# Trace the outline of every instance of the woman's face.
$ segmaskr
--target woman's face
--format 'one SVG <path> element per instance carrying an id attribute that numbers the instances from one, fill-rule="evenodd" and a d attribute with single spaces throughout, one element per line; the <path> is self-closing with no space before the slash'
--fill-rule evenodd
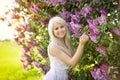
<path id="1" fill-rule="evenodd" d="M 65 26 L 61 25 L 63 24 L 58 23 L 54 23 L 53 28 L 53 33 L 55 36 L 56 37 L 60 39 L 64 38 L 66 34 L 66 30 Z"/>

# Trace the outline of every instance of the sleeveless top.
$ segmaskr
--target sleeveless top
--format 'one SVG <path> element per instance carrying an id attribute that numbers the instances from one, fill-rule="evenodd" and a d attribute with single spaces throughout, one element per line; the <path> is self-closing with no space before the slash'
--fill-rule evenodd
<path id="1" fill-rule="evenodd" d="M 49 47 L 51 46 L 48 46 L 48 55 L 50 62 L 50 71 L 45 75 L 45 79 L 43 80 L 68 80 L 68 75 L 67 70 L 69 67 L 70 66 L 66 64 L 57 58 L 53 56 L 49 53 Z M 59 53 L 58 52 L 58 54 L 59 54 Z"/>

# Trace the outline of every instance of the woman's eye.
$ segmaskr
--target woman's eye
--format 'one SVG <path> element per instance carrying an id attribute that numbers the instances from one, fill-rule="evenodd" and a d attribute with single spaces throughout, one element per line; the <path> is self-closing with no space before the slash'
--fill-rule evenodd
<path id="1" fill-rule="evenodd" d="M 55 30 L 58 30 L 58 28 L 55 28 Z"/>
<path id="2" fill-rule="evenodd" d="M 61 26 L 62 29 L 64 26 Z"/>

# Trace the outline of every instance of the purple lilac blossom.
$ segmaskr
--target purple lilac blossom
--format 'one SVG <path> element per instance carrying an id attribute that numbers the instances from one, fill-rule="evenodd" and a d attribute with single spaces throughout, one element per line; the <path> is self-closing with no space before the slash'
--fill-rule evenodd
<path id="1" fill-rule="evenodd" d="M 29 8 L 30 12 L 34 13 L 38 13 L 40 10 L 40 8 L 35 4 L 34 4 Z"/>
<path id="2" fill-rule="evenodd" d="M 81 15 L 83 15 L 86 19 L 87 15 L 87 14 L 91 14 L 95 12 L 94 11 L 93 8 L 88 5 L 87 5 L 80 10 Z"/>
<path id="3" fill-rule="evenodd" d="M 113 28 L 113 32 L 117 35 L 120 36 L 120 28 Z"/>
<path id="4" fill-rule="evenodd" d="M 107 80 L 108 78 L 109 80 L 110 76 L 108 73 L 108 69 L 109 67 L 107 63 L 103 63 L 100 67 L 100 68 L 102 72 L 102 73 Z"/>
<path id="5" fill-rule="evenodd" d="M 95 48 L 97 49 L 96 50 L 100 53 L 106 55 L 106 51 L 107 52 L 105 47 L 103 46 L 99 46 Z"/>
<path id="6" fill-rule="evenodd" d="M 39 48 L 39 50 L 43 53 L 46 51 L 45 48 L 41 48 L 43 47 Z"/>
<path id="7" fill-rule="evenodd" d="M 107 63 L 102 63 L 100 67 L 100 69 L 103 70 L 101 71 L 106 73 L 107 72 L 109 67 Z"/>
<path id="8" fill-rule="evenodd" d="M 101 8 L 100 7 L 100 11 L 101 15 L 106 16 L 107 16 L 107 13 L 105 9 Z"/>
<path id="9" fill-rule="evenodd" d="M 99 80 L 99 76 L 100 78 L 102 76 L 101 72 L 99 68 L 95 68 L 93 72 L 92 70 L 91 73 L 92 77 L 96 80 Z"/>
<path id="10" fill-rule="evenodd" d="M 74 37 L 79 38 L 81 34 L 81 33 L 77 31 L 77 32 L 74 33 Z"/>
<path id="11" fill-rule="evenodd" d="M 78 38 L 80 37 L 81 33 L 78 31 L 84 27 L 80 24 L 75 23 L 77 24 L 75 24 L 73 21 L 69 23 L 69 27 L 71 32 L 73 32 L 75 37 Z"/>
<path id="12" fill-rule="evenodd" d="M 36 46 L 36 43 L 33 41 L 31 41 L 27 43 L 30 45 L 28 46 L 32 47 Z"/>
<path id="13" fill-rule="evenodd" d="M 76 23 L 75 23 L 72 21 L 71 23 L 70 21 L 70 25 L 74 33 L 76 30 L 78 31 L 84 27 L 80 24 Z"/>
<path id="14" fill-rule="evenodd" d="M 106 17 L 106 16 L 101 15 L 101 17 L 97 18 L 100 25 L 106 25 L 107 24 Z"/>
<path id="15" fill-rule="evenodd" d="M 42 2 L 46 2 L 52 4 L 54 6 L 58 6 L 62 4 L 64 4 L 68 1 L 66 0 L 42 0 Z"/>
<path id="16" fill-rule="evenodd" d="M 84 0 L 71 0 L 69 1 L 76 2 L 82 2 Z"/>
<path id="17" fill-rule="evenodd" d="M 44 66 L 43 69 L 44 69 L 43 74 L 45 74 L 50 70 L 50 66 Z"/>
<path id="18" fill-rule="evenodd" d="M 93 0 L 93 2 L 98 3 L 101 1 L 99 0 Z"/>
<path id="19" fill-rule="evenodd" d="M 87 17 L 87 13 L 82 9 L 80 11 L 81 15 L 85 17 L 86 18 Z"/>
<path id="20" fill-rule="evenodd" d="M 62 18 L 66 19 L 70 17 L 70 11 L 69 13 L 66 9 L 62 9 L 62 12 L 59 13 L 61 17 L 64 17 Z"/>
<path id="21" fill-rule="evenodd" d="M 81 34 L 79 31 L 82 27 L 80 24 L 76 24 L 73 22 L 67 22 L 68 25 L 71 32 L 73 33 L 74 37 L 79 38 Z"/>
<path id="22" fill-rule="evenodd" d="M 91 72 L 92 77 L 96 80 L 106 80 L 110 78 L 109 74 L 105 73 L 106 74 L 103 74 L 100 68 L 96 68 L 94 69 L 96 70 L 92 71 Z"/>
<path id="23" fill-rule="evenodd" d="M 76 80 L 76 78 L 72 78 L 69 80 Z"/>
<path id="24" fill-rule="evenodd" d="M 22 57 L 24 59 L 20 60 L 24 62 L 23 60 L 28 61 L 26 62 L 31 63 L 31 60 L 29 55 L 25 53 L 24 54 L 23 52 Z"/>
<path id="25" fill-rule="evenodd" d="M 29 48 L 25 45 L 23 45 L 24 51 L 27 52 L 29 51 Z"/>
<path id="26" fill-rule="evenodd" d="M 93 42 L 95 42 L 100 38 L 99 33 L 99 29 L 97 27 L 97 21 L 92 20 L 88 19 L 87 20 L 89 26 L 90 36 L 90 37 Z M 96 23 L 95 24 L 95 22 L 96 22 Z"/>
<path id="27" fill-rule="evenodd" d="M 26 71 L 27 70 L 29 69 L 29 65 L 30 66 L 32 61 L 31 60 L 29 55 L 24 52 L 22 55 L 22 59 L 19 60 L 23 63 L 23 66 Z"/>
<path id="28" fill-rule="evenodd" d="M 34 61 L 34 65 L 38 68 L 39 68 L 43 67 L 42 63 L 37 61 Z"/>
<path id="29" fill-rule="evenodd" d="M 79 23 L 80 21 L 80 15 L 78 14 L 74 14 L 76 15 L 71 14 L 70 17 L 71 15 L 71 21 L 73 21 L 75 23 Z"/>

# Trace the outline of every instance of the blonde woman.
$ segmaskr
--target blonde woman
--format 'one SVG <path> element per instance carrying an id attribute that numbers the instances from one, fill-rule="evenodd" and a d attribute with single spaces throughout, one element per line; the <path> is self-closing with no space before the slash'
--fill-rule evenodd
<path id="1" fill-rule="evenodd" d="M 44 80 L 68 80 L 68 76 L 67 69 L 71 66 L 76 66 L 77 62 L 78 63 L 82 56 L 84 49 L 85 44 L 89 39 L 89 37 L 84 33 L 79 39 L 79 44 L 77 49 L 76 52 L 73 52 L 71 45 L 70 35 L 69 32 L 67 24 L 64 19 L 63 19 L 60 17 L 56 16 L 56 17 L 51 18 L 48 25 L 48 31 L 50 38 L 50 42 L 48 46 L 48 54 L 50 61 L 50 70 L 45 76 Z"/>

